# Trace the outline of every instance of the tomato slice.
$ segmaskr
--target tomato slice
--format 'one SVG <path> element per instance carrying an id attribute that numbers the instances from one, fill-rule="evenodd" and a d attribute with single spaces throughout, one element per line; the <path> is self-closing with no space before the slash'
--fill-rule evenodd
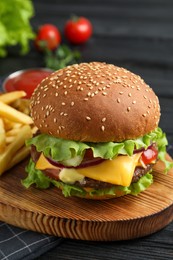
<path id="1" fill-rule="evenodd" d="M 147 165 L 145 164 L 149 164 L 151 163 L 156 161 L 154 160 L 156 160 L 158 156 L 158 152 L 157 148 L 153 145 L 151 146 L 142 153 L 141 158 L 144 164 Z"/>

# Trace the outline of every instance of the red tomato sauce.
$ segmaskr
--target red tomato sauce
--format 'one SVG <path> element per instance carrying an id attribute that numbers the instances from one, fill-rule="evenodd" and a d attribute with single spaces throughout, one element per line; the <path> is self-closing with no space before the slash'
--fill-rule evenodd
<path id="1" fill-rule="evenodd" d="M 14 73 L 9 76 L 4 82 L 3 87 L 6 92 L 9 92 L 17 90 L 21 90 L 25 91 L 27 95 L 26 96 L 25 98 L 30 98 L 34 90 L 41 81 L 52 73 L 54 71 L 43 69 L 27 69 L 29 70 L 19 71 Z"/>

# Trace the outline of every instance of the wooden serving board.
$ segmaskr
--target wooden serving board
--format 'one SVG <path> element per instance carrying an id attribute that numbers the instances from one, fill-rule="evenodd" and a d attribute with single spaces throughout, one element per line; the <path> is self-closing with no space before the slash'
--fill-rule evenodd
<path id="1" fill-rule="evenodd" d="M 96 201 L 77 198 L 64 198 L 59 190 L 55 188 L 51 188 L 47 190 L 40 190 L 33 187 L 26 189 L 22 186 L 20 180 L 26 176 L 24 168 L 28 161 L 24 161 L 5 174 L 0 179 L 0 220 L 16 226 L 35 231 L 62 237 L 85 240 L 106 241 L 131 239 L 151 234 L 161 229 L 170 223 L 173 219 L 173 168 L 167 175 L 163 174 L 163 165 L 160 161 L 156 164 L 154 172 L 154 184 L 144 192 L 137 196 L 128 195 L 120 198 L 101 201 Z M 171 160 L 168 154 L 167 157 Z"/>

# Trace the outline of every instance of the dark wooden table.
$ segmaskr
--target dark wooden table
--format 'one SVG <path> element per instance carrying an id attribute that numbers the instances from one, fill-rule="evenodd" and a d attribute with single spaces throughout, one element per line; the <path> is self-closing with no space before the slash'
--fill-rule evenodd
<path id="1" fill-rule="evenodd" d="M 83 57 L 81 61 L 103 61 L 125 67 L 137 74 L 141 75 L 144 79 L 154 90 L 159 97 L 160 101 L 162 114 L 160 124 L 162 128 L 167 134 L 169 143 L 173 145 L 173 1 L 169 0 L 88 0 L 84 1 L 72 0 L 51 0 L 47 1 L 39 0 L 34 1 L 36 15 L 32 20 L 32 24 L 35 28 L 44 23 L 52 23 L 58 26 L 62 30 L 65 22 L 71 14 L 75 13 L 80 16 L 86 16 L 92 21 L 94 28 L 94 34 L 90 41 L 85 45 L 79 47 Z M 60 246 L 40 257 L 39 259 L 117 259 L 173 259 L 173 222 L 163 230 L 147 237 L 129 241 L 112 242 L 106 243 L 100 242 L 78 241 L 65 239 Z M 20 69 L 34 67 L 39 67 L 43 65 L 42 57 L 31 46 L 31 51 L 26 57 L 19 57 L 13 50 L 8 57 L 0 60 L 0 77 Z"/>

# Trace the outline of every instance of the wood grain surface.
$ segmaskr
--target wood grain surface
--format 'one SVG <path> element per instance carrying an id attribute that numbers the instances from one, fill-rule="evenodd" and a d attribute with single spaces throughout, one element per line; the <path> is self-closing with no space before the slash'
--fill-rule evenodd
<path id="1" fill-rule="evenodd" d="M 26 175 L 24 168 L 27 162 L 26 160 L 2 176 L 0 183 L 0 220 L 16 226 L 35 231 L 62 237 L 85 240 L 103 241 L 120 240 L 130 239 L 144 236 L 155 232 L 161 229 L 170 223 L 173 219 L 173 168 L 167 175 L 163 174 L 163 164 L 159 161 L 156 165 L 153 173 L 154 177 L 154 184 L 146 191 L 137 196 L 128 195 L 121 198 L 102 201 L 95 201 L 77 198 L 64 198 L 59 190 L 55 188 L 51 188 L 46 190 L 40 190 L 33 187 L 26 189 L 21 185 L 21 181 Z"/>

